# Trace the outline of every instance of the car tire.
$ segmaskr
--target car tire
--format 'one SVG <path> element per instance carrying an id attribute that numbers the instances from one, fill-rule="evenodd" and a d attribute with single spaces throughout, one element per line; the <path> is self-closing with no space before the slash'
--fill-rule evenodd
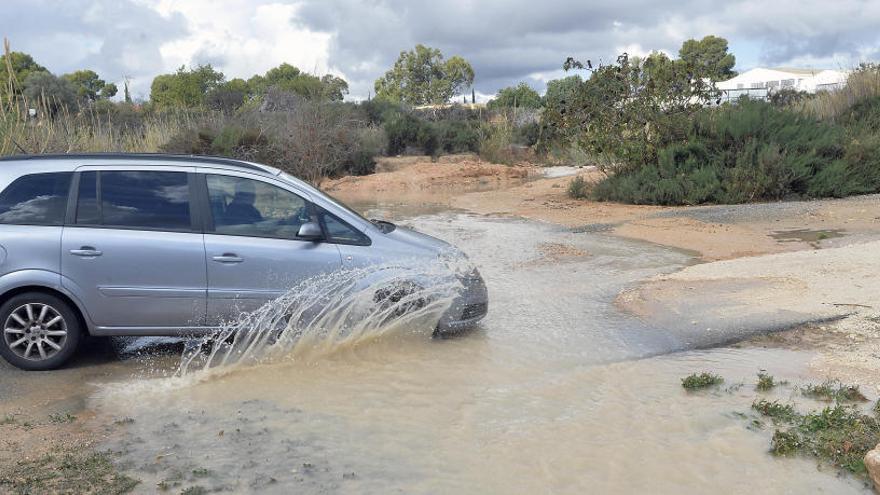
<path id="1" fill-rule="evenodd" d="M 392 306 L 397 305 L 405 298 L 423 290 L 421 286 L 415 283 L 406 281 L 393 284 L 382 288 L 375 292 L 373 299 L 378 305 L 381 311 Z M 428 301 L 422 296 L 412 301 L 401 305 L 395 308 L 389 316 L 391 319 L 401 317 L 413 311 L 421 309 L 427 305 Z"/>
<path id="2" fill-rule="evenodd" d="M 37 292 L 30 292 L 13 296 L 0 307 L 0 322 L 2 334 L 0 338 L 0 354 L 7 362 L 21 369 L 31 371 L 39 371 L 55 369 L 66 363 L 76 352 L 82 336 L 82 329 L 77 313 L 67 302 L 53 295 Z"/>

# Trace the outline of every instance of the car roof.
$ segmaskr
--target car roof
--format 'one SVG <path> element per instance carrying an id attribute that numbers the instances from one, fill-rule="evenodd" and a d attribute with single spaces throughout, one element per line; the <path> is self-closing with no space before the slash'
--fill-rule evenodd
<path id="1" fill-rule="evenodd" d="M 206 155 L 195 155 L 152 153 L 130 153 L 110 152 L 106 153 L 78 153 L 56 154 L 31 154 L 15 155 L 0 157 L 0 162 L 32 163 L 46 161 L 66 162 L 71 161 L 88 161 L 90 165 L 104 165 L 121 165 L 120 161 L 131 162 L 135 161 L 150 162 L 150 165 L 162 164 L 173 165 L 207 165 L 262 173 L 277 176 L 281 171 L 273 167 L 225 157 Z"/>

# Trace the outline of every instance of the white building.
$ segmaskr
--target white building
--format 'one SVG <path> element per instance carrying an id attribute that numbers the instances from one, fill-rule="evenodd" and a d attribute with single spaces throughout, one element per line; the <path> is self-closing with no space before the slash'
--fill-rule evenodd
<path id="1" fill-rule="evenodd" d="M 755 68 L 726 81 L 716 83 L 716 87 L 723 92 L 722 101 L 734 100 L 739 97 L 746 95 L 752 98 L 765 99 L 772 93 L 781 89 L 791 89 L 811 93 L 839 89 L 845 85 L 849 72 L 823 69 L 769 68 Z"/>

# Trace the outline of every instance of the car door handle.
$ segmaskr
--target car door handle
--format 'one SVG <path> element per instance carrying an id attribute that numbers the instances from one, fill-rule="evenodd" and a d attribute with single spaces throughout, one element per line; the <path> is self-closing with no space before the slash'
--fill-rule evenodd
<path id="1" fill-rule="evenodd" d="M 102 256 L 103 252 L 94 248 L 90 246 L 83 246 L 78 249 L 72 249 L 68 252 L 72 255 L 83 257 L 93 257 Z"/>
<path id="2" fill-rule="evenodd" d="M 244 261 L 244 259 L 232 253 L 224 253 L 223 255 L 217 256 L 213 256 L 213 261 L 221 263 L 240 263 Z"/>

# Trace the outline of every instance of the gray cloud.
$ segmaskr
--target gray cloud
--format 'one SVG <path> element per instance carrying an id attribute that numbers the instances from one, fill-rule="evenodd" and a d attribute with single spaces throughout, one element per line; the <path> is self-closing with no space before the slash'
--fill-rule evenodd
<path id="1" fill-rule="evenodd" d="M 126 76 L 148 82 L 165 68 L 159 48 L 162 43 L 184 36 L 187 32 L 185 19 L 178 15 L 163 17 L 154 10 L 131 0 L 67 0 L 63 1 L 35 0 L 7 0 L 3 6 L 3 17 L 0 21 L 0 33 L 9 39 L 13 49 L 32 54 L 39 63 L 59 74 L 83 68 L 93 69 L 107 80 L 120 81 Z"/>
<path id="2" fill-rule="evenodd" d="M 585 2 L 581 0 L 506 0 L 434 2 L 413 2 L 405 0 L 307 0 L 296 21 L 313 29 L 334 33 L 329 61 L 352 79 L 353 94 L 368 92 L 374 79 L 391 65 L 399 52 L 421 42 L 439 48 L 447 55 L 461 54 L 473 64 L 477 74 L 476 89 L 491 94 L 501 87 L 525 80 L 540 89 L 543 83 L 529 79 L 529 75 L 557 73 L 567 56 L 611 60 L 623 49 L 636 47 L 644 51 L 655 49 L 675 53 L 684 39 L 716 33 L 733 41 L 753 42 L 762 47 L 761 53 L 739 53 L 740 68 L 761 63 L 780 65 L 806 60 L 835 66 L 853 64 L 855 60 L 875 52 L 880 48 L 880 2 L 865 0 L 842 0 L 831 2 L 781 0 L 774 3 L 740 0 L 720 4 L 702 1 L 656 1 L 622 0 L 614 2 Z"/>
<path id="3" fill-rule="evenodd" d="M 611 61 L 622 50 L 644 52 L 656 49 L 675 54 L 683 40 L 713 33 L 730 39 L 740 70 L 755 65 L 849 66 L 880 53 L 880 2 L 873 0 L 777 0 L 773 2 L 754 0 L 732 0 L 722 3 L 693 0 L 618 0 L 614 2 L 575 0 L 463 0 L 433 1 L 403 0 L 276 0 L 296 7 L 289 29 L 330 34 L 326 64 L 350 80 L 353 96 L 364 97 L 371 91 L 373 81 L 392 65 L 399 53 L 421 43 L 440 48 L 446 56 L 462 55 L 476 68 L 476 91 L 487 94 L 523 80 L 541 90 L 547 77 L 557 77 L 566 56 Z M 189 32 L 220 13 L 233 14 L 247 24 L 256 7 L 252 1 L 216 0 L 216 9 L 200 9 L 198 19 L 177 14 L 159 15 L 150 5 L 153 0 L 35 0 L 6 0 L 0 24 L 0 33 L 10 37 L 15 48 L 31 53 L 56 73 L 89 66 L 113 81 L 126 74 L 140 78 L 143 89 L 155 74 L 171 69 L 159 49 L 165 43 L 188 38 Z M 230 77 L 248 77 L 245 67 L 276 65 L 285 60 L 259 59 L 263 64 L 245 64 L 251 55 L 229 54 L 225 44 L 196 35 L 197 45 L 189 56 L 189 63 L 211 63 L 226 70 Z M 273 57 L 282 57 L 324 47 L 291 46 Z M 273 43 L 270 35 L 253 43 Z"/>

